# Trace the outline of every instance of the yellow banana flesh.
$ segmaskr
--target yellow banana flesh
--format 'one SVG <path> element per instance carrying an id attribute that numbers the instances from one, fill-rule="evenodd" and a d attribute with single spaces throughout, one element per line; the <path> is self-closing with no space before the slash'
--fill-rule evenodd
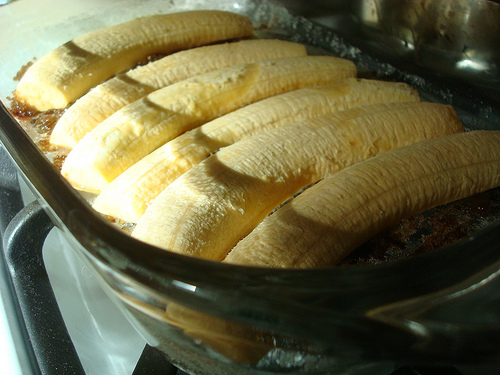
<path id="1" fill-rule="evenodd" d="M 60 119 L 54 128 L 50 139 L 51 144 L 71 149 L 91 130 L 119 109 L 143 97 L 156 90 L 196 75 L 234 65 L 281 57 L 307 55 L 305 47 L 301 44 L 278 40 L 254 39 L 216 45 L 205 46 L 178 52 L 110 79 L 95 87 L 69 107 Z"/>
<path id="2" fill-rule="evenodd" d="M 152 203 L 138 222 L 132 234 L 135 238 L 172 251 L 222 261 L 231 249 L 276 207 L 301 189 L 331 173 L 380 153 L 425 139 L 447 135 L 462 131 L 462 126 L 453 108 L 444 105 L 416 102 L 412 103 L 390 103 L 361 107 L 315 118 L 246 138 L 219 151 L 184 174 L 166 188 Z"/>
<path id="3" fill-rule="evenodd" d="M 100 212 L 128 222 L 136 223 L 154 198 L 171 183 L 182 174 L 222 147 L 227 146 L 247 136 L 287 125 L 309 118 L 362 105 L 382 102 L 419 101 L 418 93 L 406 84 L 351 78 L 332 84 L 301 89 L 265 99 L 222 116 L 175 138 L 139 161 L 124 172 L 109 184 L 96 199 L 92 207 Z"/>
<path id="4" fill-rule="evenodd" d="M 334 265 L 360 245 L 379 232 L 405 218 L 434 207 L 500 186 L 500 131 L 474 131 L 422 142 L 400 149 L 391 151 L 354 165 L 326 178 L 271 215 L 251 233 L 234 247 L 224 261 L 230 263 L 275 267 L 300 268 L 329 266 Z"/>
<path id="5" fill-rule="evenodd" d="M 250 20 L 243 16 L 228 12 L 216 11 L 190 11 L 179 13 L 149 16 L 135 19 L 125 23 L 105 28 L 82 35 L 53 50 L 35 62 L 21 79 L 15 93 L 16 99 L 37 110 L 42 111 L 55 108 L 64 108 L 96 85 L 116 74 L 132 67 L 150 55 L 160 53 L 169 53 L 222 40 L 249 36 L 253 34 L 253 27 Z"/>
<path id="6" fill-rule="evenodd" d="M 262 331 L 191 309 L 171 302 L 167 307 L 163 320 L 169 324 L 182 330 L 185 335 L 200 342 L 235 362 L 243 364 L 256 364 L 267 352 L 277 346 L 271 336 Z"/>
<path id="7" fill-rule="evenodd" d="M 344 59 L 326 56 L 302 56 L 267 60 L 255 63 L 238 65 L 199 75 L 156 91 L 122 108 L 87 134 L 68 155 L 60 173 L 77 189 L 93 192 L 100 192 L 107 184 L 132 165 L 157 148 L 184 132 L 240 107 L 274 95 L 304 87 L 330 83 L 356 75 L 356 69 L 353 63 Z"/>

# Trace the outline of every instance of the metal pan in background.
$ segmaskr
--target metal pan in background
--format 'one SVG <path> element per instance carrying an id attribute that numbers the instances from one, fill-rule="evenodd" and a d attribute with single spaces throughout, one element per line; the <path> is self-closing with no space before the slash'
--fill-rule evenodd
<path id="1" fill-rule="evenodd" d="M 279 0 L 282 4 L 288 7 L 293 13 L 302 15 L 318 23 L 333 29 L 366 52 L 373 53 L 384 61 L 388 61 L 406 69 L 422 73 L 434 72 L 437 76 L 441 76 L 481 88 L 482 92 L 500 101 L 500 3 L 495 0 L 358 0 L 349 1 L 335 0 L 330 1 L 320 0 L 307 2 L 296 0 Z"/>

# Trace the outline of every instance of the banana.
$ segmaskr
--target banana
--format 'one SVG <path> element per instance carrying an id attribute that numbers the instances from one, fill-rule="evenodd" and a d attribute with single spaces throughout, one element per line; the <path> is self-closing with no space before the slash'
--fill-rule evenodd
<path id="1" fill-rule="evenodd" d="M 179 13 L 149 16 L 135 19 L 131 21 L 102 29 L 82 35 L 49 52 L 30 67 L 20 81 L 15 92 L 15 99 L 39 111 L 65 107 L 85 93 L 92 87 L 120 72 L 130 68 L 151 55 L 159 53 L 167 54 L 180 50 L 228 39 L 252 36 L 253 28 L 250 20 L 243 16 L 223 11 L 189 11 Z"/>
<path id="2" fill-rule="evenodd" d="M 234 247 L 223 262 L 273 267 L 301 268 L 333 266 L 357 247 L 379 232 L 405 218 L 434 207 L 500 186 L 500 131 L 474 131 L 425 141 L 385 153 L 354 165 L 326 178 L 274 213 Z"/>
<path id="3" fill-rule="evenodd" d="M 276 338 L 263 331 L 248 327 L 235 322 L 197 311 L 175 303 L 169 303 L 166 309 L 166 313 L 161 318 L 167 323 L 182 330 L 185 335 L 196 341 L 200 344 L 208 347 L 234 362 L 247 365 L 251 364 L 255 364 L 268 352 L 279 345 L 276 341 Z"/>
<path id="4" fill-rule="evenodd" d="M 119 109 L 161 88 L 196 75 L 238 64 L 268 59 L 291 56 L 307 56 L 306 48 L 301 44 L 278 40 L 255 39 L 223 44 L 200 47 L 178 52 L 110 79 L 95 87 L 69 107 L 60 119 L 54 128 L 50 139 L 51 144 L 71 149 L 81 140 L 83 136 Z"/>
<path id="5" fill-rule="evenodd" d="M 63 165 L 61 173 L 77 189 L 93 192 L 99 192 L 111 181 L 136 162 L 160 146 L 184 132 L 240 107 L 273 95 L 303 87 L 329 83 L 356 75 L 356 66 L 348 60 L 326 56 L 300 56 L 266 60 L 259 62 L 233 66 L 202 74 L 158 90 L 120 109 L 85 136 L 68 155 Z"/>
<path id="6" fill-rule="evenodd" d="M 171 251 L 216 260 L 223 260 L 231 249 L 276 207 L 303 188 L 331 173 L 380 153 L 428 138 L 438 137 L 462 131 L 462 126 L 453 108 L 439 104 L 415 102 L 411 103 L 387 103 L 361 107 L 337 113 L 322 116 L 246 138 L 219 151 L 184 174 L 166 188 L 152 203 L 138 222 L 132 234 L 136 238 Z"/>
<path id="7" fill-rule="evenodd" d="M 171 183 L 182 174 L 222 147 L 227 146 L 247 136 L 291 124 L 297 121 L 366 104 L 393 101 L 419 101 L 418 93 L 406 84 L 350 78 L 330 85 L 306 88 L 271 97 L 249 105 L 220 117 L 175 138 L 139 161 L 120 175 L 105 188 L 93 203 L 93 208 L 102 213 L 129 222 L 136 223 L 154 198 Z"/>

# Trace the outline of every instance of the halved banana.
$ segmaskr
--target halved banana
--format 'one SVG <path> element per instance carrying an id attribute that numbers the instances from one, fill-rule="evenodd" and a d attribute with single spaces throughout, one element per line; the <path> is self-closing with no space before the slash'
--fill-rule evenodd
<path id="1" fill-rule="evenodd" d="M 50 140 L 51 144 L 71 149 L 91 130 L 115 112 L 126 105 L 145 96 L 154 91 L 169 85 L 200 74 L 237 64 L 255 62 L 261 60 L 291 56 L 307 56 L 306 48 L 301 44 L 278 40 L 253 39 L 234 42 L 200 47 L 178 52 L 146 65 L 134 69 L 110 79 L 95 87 L 75 102 L 62 116 L 54 128 Z"/>
<path id="2" fill-rule="evenodd" d="M 301 89 L 262 100 L 222 116 L 175 138 L 139 161 L 124 172 L 109 184 L 96 199 L 93 206 L 97 211 L 135 224 L 154 198 L 171 183 L 182 174 L 222 147 L 227 146 L 247 136 L 291 124 L 298 121 L 317 116 L 362 105 L 381 102 L 418 101 L 419 97 L 417 92 L 406 84 L 351 78 L 333 84 Z"/>
<path id="3" fill-rule="evenodd" d="M 275 267 L 298 268 L 331 266 L 336 264 L 353 250 L 379 232 L 405 218 L 434 207 L 500 186 L 500 131 L 476 131 L 425 141 L 383 154 L 354 165 L 326 178 L 274 213 L 234 247 L 224 261 L 230 263 Z"/>
<path id="4" fill-rule="evenodd" d="M 438 137 L 462 131 L 462 126 L 453 108 L 444 105 L 416 102 L 412 103 L 390 103 L 361 107 L 315 118 L 246 138 L 219 151 L 184 174 L 165 189 L 152 203 L 138 222 L 132 235 L 141 240 L 175 252 L 222 261 L 235 244 L 245 236 L 276 207 L 301 189 L 331 173 L 380 153 L 425 139 Z"/>
<path id="5" fill-rule="evenodd" d="M 193 11 L 144 17 L 135 19 L 129 22 L 105 28 L 82 35 L 53 50 L 35 62 L 23 76 L 15 92 L 15 99 L 37 110 L 42 111 L 54 108 L 64 108 L 97 84 L 124 70 L 132 67 L 150 55 L 158 53 L 169 53 L 222 40 L 249 36 L 253 34 L 253 27 L 249 19 L 241 15 L 220 11 L 207 10 L 205 11 Z"/>
<path id="6" fill-rule="evenodd" d="M 111 181 L 136 162 L 160 146 L 184 132 L 240 107 L 264 98 L 303 87 L 329 83 L 356 75 L 356 67 L 350 60 L 326 56 L 302 56 L 267 60 L 255 63 L 238 65 L 203 74 L 168 86 L 122 108 L 86 135 L 68 155 L 61 172 L 75 188 L 92 192 L 99 192 Z"/>
<path id="7" fill-rule="evenodd" d="M 174 303 L 170 303 L 167 307 L 166 312 L 162 319 L 167 323 L 182 330 L 185 335 L 208 347 L 234 362 L 247 365 L 252 364 L 256 364 L 269 351 L 276 347 L 277 345 L 273 337 L 266 332 L 242 325 L 235 322 L 187 308 L 187 307 Z"/>

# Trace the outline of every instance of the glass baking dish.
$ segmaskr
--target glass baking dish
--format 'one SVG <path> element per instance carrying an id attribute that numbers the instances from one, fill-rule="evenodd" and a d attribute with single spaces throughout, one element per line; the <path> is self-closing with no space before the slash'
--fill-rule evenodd
<path id="1" fill-rule="evenodd" d="M 25 63 L 81 33 L 146 14 L 194 9 L 224 9 L 248 15 L 262 34 L 305 43 L 315 50 L 353 60 L 363 75 L 408 82 L 418 89 L 423 98 L 454 105 L 467 129 L 500 129 L 500 110 L 496 102 L 487 97 L 473 96 L 467 86 L 431 75 L 422 76 L 400 70 L 350 44 L 330 29 L 290 13 L 280 5 L 265 1 L 109 1 L 105 2 L 47 1 L 20 0 L 0 9 L 0 18 L 5 30 L 0 50 L 1 82 L 0 140 L 18 167 L 19 171 L 76 253 L 98 274 L 104 288 L 151 346 L 165 353 L 172 362 L 189 373 L 218 374 L 386 374 L 403 364 L 441 365 L 498 362 L 500 350 L 500 223 L 490 225 L 470 237 L 435 251 L 402 260 L 377 264 L 351 265 L 331 269 L 285 270 L 243 267 L 193 258 L 161 250 L 130 237 L 96 213 L 82 196 L 63 179 L 7 110 L 8 97 L 17 84 L 12 78 Z"/>

